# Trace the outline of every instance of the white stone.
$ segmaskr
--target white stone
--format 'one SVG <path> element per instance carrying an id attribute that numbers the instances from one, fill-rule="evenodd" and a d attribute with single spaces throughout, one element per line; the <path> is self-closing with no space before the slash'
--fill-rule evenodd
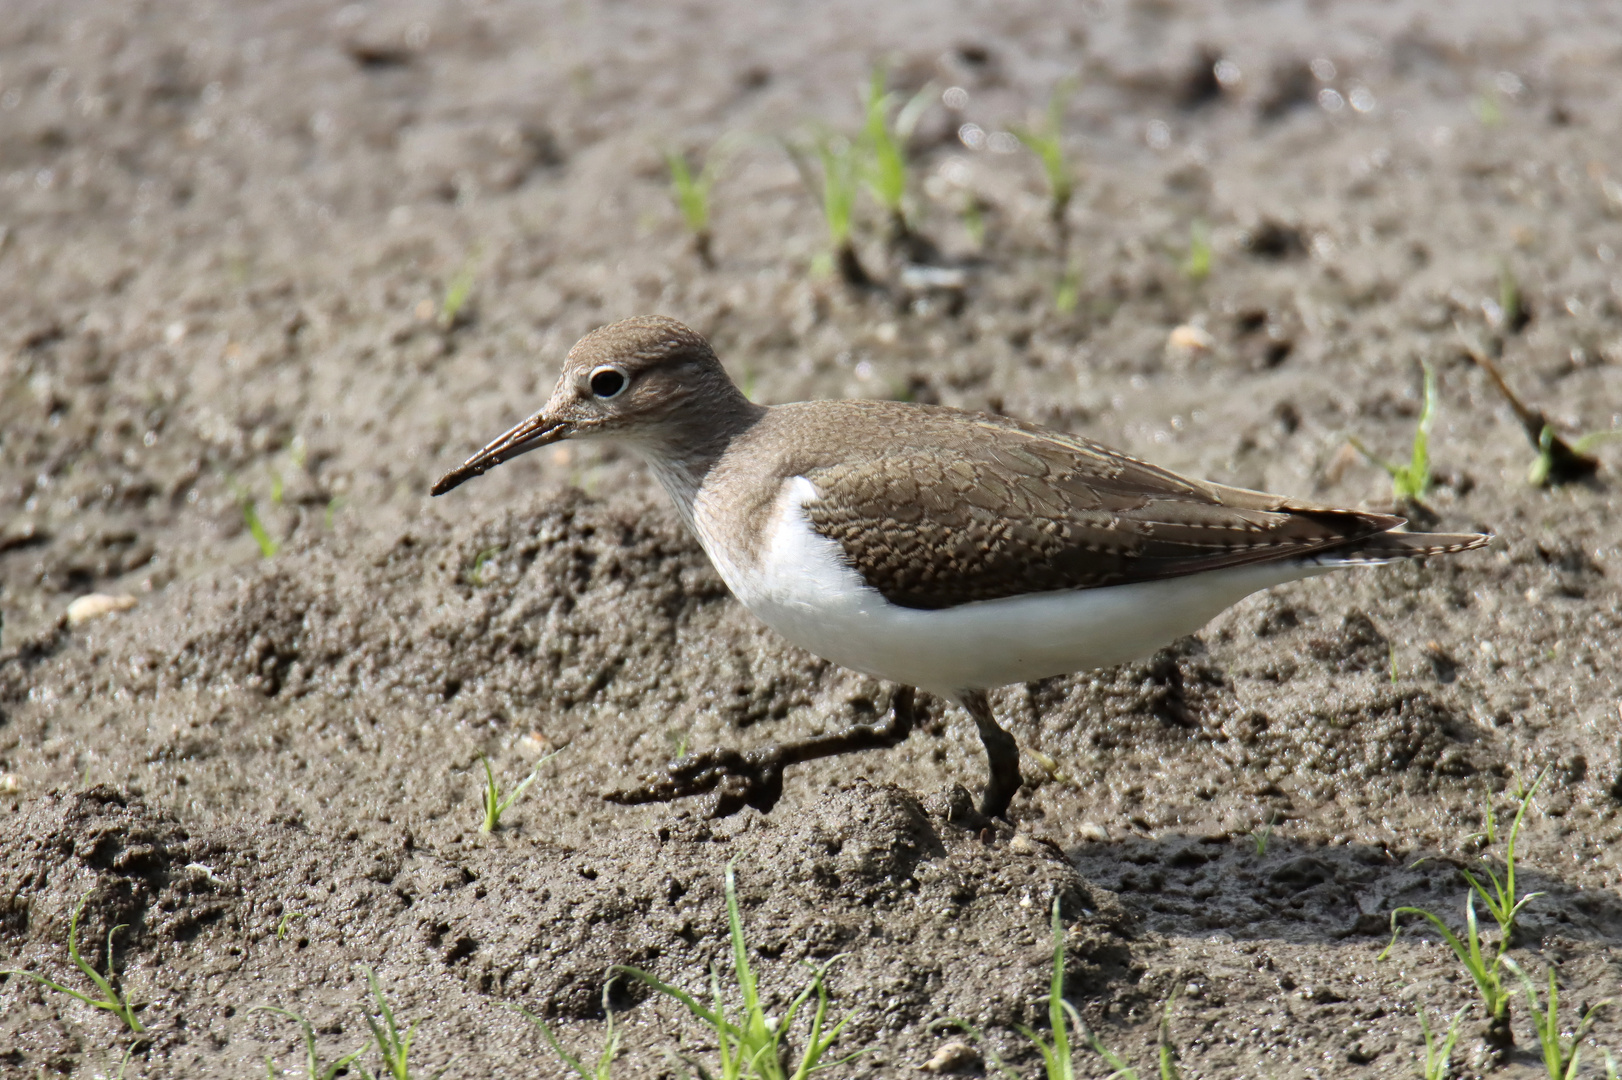
<path id="1" fill-rule="evenodd" d="M 69 623 L 75 625 L 113 613 L 129 610 L 136 605 L 136 598 L 127 594 L 114 595 L 97 593 L 92 593 L 77 598 L 69 604 L 66 614 Z"/>

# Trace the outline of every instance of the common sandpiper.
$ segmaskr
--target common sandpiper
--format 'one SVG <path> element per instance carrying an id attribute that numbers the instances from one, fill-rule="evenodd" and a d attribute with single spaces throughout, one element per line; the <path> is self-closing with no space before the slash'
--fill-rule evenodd
<path id="1" fill-rule="evenodd" d="M 639 788 L 608 795 L 635 804 L 712 792 L 717 815 L 749 805 L 768 811 L 780 797 L 785 767 L 814 759 L 901 744 L 913 728 L 915 687 L 962 706 L 976 723 L 990 763 L 980 811 L 1004 817 L 1021 783 L 1017 743 L 992 713 L 988 689 L 1117 664 L 1150 655 L 1255 591 L 1337 569 L 1467 551 L 1488 543 L 1487 534 L 1411 534 L 1398 516 L 1328 506 L 1186 478 L 1097 443 L 1010 418 L 935 406 L 872 400 L 828 400 L 761 407 L 739 392 L 704 337 L 671 318 L 630 318 L 590 332 L 571 349 L 547 404 L 434 484 L 435 496 L 528 451 L 566 439 L 615 438 L 639 451 L 736 599 L 789 642 L 837 664 L 898 685 L 885 721 L 746 752 L 720 748 L 681 758 Z"/>

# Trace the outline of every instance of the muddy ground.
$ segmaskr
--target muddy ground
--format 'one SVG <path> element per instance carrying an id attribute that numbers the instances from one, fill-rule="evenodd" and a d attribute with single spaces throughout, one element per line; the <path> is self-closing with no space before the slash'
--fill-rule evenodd
<path id="1" fill-rule="evenodd" d="M 735 862 L 745 928 L 776 1008 L 812 962 L 843 954 L 829 985 L 858 1058 L 832 1075 L 913 1076 L 966 1019 L 1028 1077 L 1038 1062 L 1015 1024 L 1045 1025 L 1049 903 L 1064 910 L 1069 998 L 1108 1045 L 1148 1067 L 1162 1008 L 1186 1076 L 1408 1076 L 1421 1052 L 1416 1004 L 1442 1018 L 1474 1000 L 1470 981 L 1445 947 L 1418 933 L 1377 962 L 1394 906 L 1428 904 L 1457 924 L 1486 809 L 1548 769 L 1522 842 L 1522 889 L 1537 889 L 1512 953 L 1535 978 L 1557 965 L 1566 1014 L 1619 992 L 1622 894 L 1618 448 L 1594 480 L 1541 491 L 1526 482 L 1534 450 L 1466 348 L 1482 349 L 1568 434 L 1622 426 L 1622 12 L 1610 4 L 1188 2 L 1051 4 L 104 3 L 14 0 L 0 28 L 0 962 L 88 988 L 64 955 L 69 915 L 84 894 L 86 951 L 118 923 L 114 961 L 146 1034 L 14 975 L 0 982 L 0 1074 L 131 1077 L 245 1077 L 298 1064 L 297 1027 L 257 1004 L 307 1015 L 328 1058 L 364 1044 L 365 965 L 416 1033 L 419 1075 L 553 1077 L 564 1071 L 517 1005 L 551 1019 L 566 1046 L 596 1053 L 608 967 L 629 962 L 694 990 L 726 952 L 722 869 Z M 1435 524 L 1498 534 L 1488 553 L 1303 582 L 1249 600 L 1150 662 L 1001 691 L 995 701 L 1030 754 L 1011 826 L 965 818 L 953 785 L 979 786 L 984 762 L 966 717 L 938 706 L 903 749 L 793 771 L 779 807 L 709 822 L 699 804 L 621 809 L 598 798 L 686 746 L 753 745 L 873 715 L 889 690 L 784 646 L 734 604 L 641 466 L 611 450 L 559 448 L 430 502 L 430 481 L 542 401 L 568 344 L 596 324 L 645 311 L 673 314 L 705 332 L 757 400 L 859 395 L 945 402 L 1049 422 L 1209 478 L 1347 504 L 1389 504 L 1390 483 L 1346 443 L 1404 454 L 1419 412 L 1421 360 L 1437 369 Z M 967 284 L 945 291 L 904 284 L 870 203 L 858 215 L 859 252 L 887 289 L 860 295 L 811 270 L 826 243 L 817 208 L 776 140 L 860 125 L 856 85 L 885 57 L 897 86 L 935 96 L 914 140 L 914 218 Z M 666 1002 L 620 987 L 621 1077 L 679 1076 L 670 1053 L 708 1062 L 702 1031 Z M 1038 162 L 1008 135 L 1074 75 L 1064 137 L 1079 174 L 1067 263 L 1057 254 Z M 695 151 L 740 132 L 715 184 L 714 270 L 698 265 L 663 184 L 662 149 Z M 1515 1052 L 1494 1067 L 1478 1004 L 1462 1022 L 1460 1073 L 1541 1076 L 1525 1008 L 1515 1002 Z M 476 831 L 480 753 L 509 784 L 558 749 L 494 835 Z M 133 596 L 133 609 L 71 624 L 68 603 L 87 592 Z M 1604 1010 L 1587 1044 L 1622 1050 L 1622 1015 Z M 1210 237 L 1211 274 L 1188 272 L 1194 234 Z M 472 290 L 449 326 L 438 318 L 458 279 Z M 244 521 L 250 500 L 276 553 L 266 558 Z"/>

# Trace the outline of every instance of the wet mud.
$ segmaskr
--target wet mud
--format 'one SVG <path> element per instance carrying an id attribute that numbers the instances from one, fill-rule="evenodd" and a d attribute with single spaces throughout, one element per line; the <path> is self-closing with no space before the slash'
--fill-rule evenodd
<path id="1" fill-rule="evenodd" d="M 1622 966 L 1622 555 L 1615 445 L 1595 444 L 1596 474 L 1549 488 L 1527 481 L 1538 453 L 1477 354 L 1568 439 L 1622 424 L 1622 168 L 1617 111 L 1622 18 L 1604 5 L 1013 4 L 798 8 L 751 5 L 48 3 L 15 3 L 0 37 L 0 962 L 89 990 L 65 951 L 76 904 L 85 956 L 112 960 L 145 1032 L 13 974 L 0 980 L 0 1076 L 145 1076 L 238 1077 L 302 1061 L 297 1026 L 257 1005 L 307 1016 L 328 1060 L 366 1043 L 367 968 L 417 1033 L 413 1068 L 453 1076 L 565 1076 L 526 1008 L 586 1058 L 602 1045 L 605 1001 L 624 1038 L 616 1076 L 672 1076 L 713 1052 L 678 1006 L 609 974 L 629 964 L 696 992 L 730 955 L 722 879 L 732 865 L 751 955 L 776 1010 L 825 962 L 850 1076 L 914 1076 L 967 1023 L 1025 1076 L 1040 1064 L 1018 1025 L 1046 1026 L 1052 904 L 1064 920 L 1066 995 L 1101 1040 L 1149 1073 L 1163 1018 L 1186 1076 L 1407 1077 L 1423 1051 L 1417 1005 L 1438 1023 L 1466 1005 L 1457 1075 L 1542 1076 L 1523 999 L 1511 1004 L 1512 1050 L 1495 1047 L 1468 975 L 1434 934 L 1411 931 L 1380 961 L 1395 907 L 1424 906 L 1460 925 L 1468 873 L 1495 859 L 1518 792 L 1544 774 L 1518 846 L 1524 908 L 1511 953 L 1534 977 L 1555 966 L 1569 1014 L 1617 993 Z M 1425 526 L 1496 533 L 1490 551 L 1296 583 L 1250 599 L 1143 663 L 999 690 L 992 701 L 1024 748 L 1025 784 L 1006 823 L 972 813 L 985 762 L 968 717 L 933 700 L 902 748 L 792 769 L 778 807 L 710 821 L 702 802 L 622 808 L 601 799 L 688 748 L 762 745 L 881 716 L 892 689 L 787 647 L 737 606 L 637 460 L 610 447 L 556 447 L 430 501 L 431 481 L 541 402 L 569 343 L 601 322 L 652 311 L 693 324 L 757 401 L 868 395 L 999 411 L 1094 437 L 1183 472 L 1328 502 L 1390 508 L 1390 479 L 1347 444 L 1405 459 L 1422 409 L 1422 363 L 1438 376 Z M 884 214 L 861 202 L 855 249 L 874 287 L 812 272 L 828 245 L 816 206 L 777 140 L 861 127 L 858 87 L 881 58 L 898 90 L 934 95 L 912 142 L 914 243 L 890 244 Z M 738 131 L 715 180 L 710 269 L 698 258 L 666 191 L 663 151 L 697 152 Z M 1039 164 L 1013 136 L 1072 75 L 1063 132 L 1079 178 L 1063 232 L 1053 228 Z M 539 772 L 494 833 L 479 833 L 482 754 L 506 786 Z M 1601 1009 L 1584 1060 L 1622 1049 L 1617 1016 Z M 130 598 L 91 618 L 69 605 L 87 593 Z"/>

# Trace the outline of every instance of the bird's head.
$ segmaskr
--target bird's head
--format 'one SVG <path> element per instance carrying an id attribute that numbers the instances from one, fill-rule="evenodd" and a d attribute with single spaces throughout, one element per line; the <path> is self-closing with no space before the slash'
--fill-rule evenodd
<path id="1" fill-rule="evenodd" d="M 606 325 L 583 337 L 568 353 L 559 379 L 545 407 L 509 430 L 435 484 L 431 494 L 439 495 L 525 452 L 566 439 L 615 437 L 654 448 L 700 435 L 711 418 L 718 429 L 738 407 L 752 408 L 738 391 L 703 337 L 678 321 L 664 316 L 641 316 Z"/>

